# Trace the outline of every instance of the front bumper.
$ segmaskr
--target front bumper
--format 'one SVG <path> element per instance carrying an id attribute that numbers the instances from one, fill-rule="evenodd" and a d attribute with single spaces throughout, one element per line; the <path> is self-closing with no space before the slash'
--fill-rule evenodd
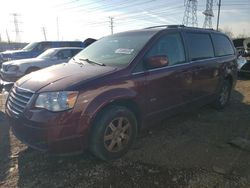
<path id="1" fill-rule="evenodd" d="M 2 79 L 3 80 L 7 82 L 15 82 L 20 78 L 24 75 L 20 73 L 20 74 L 15 73 L 17 72 L 6 72 L 2 70 L 4 69 L 1 69 L 0 74 L 0 75 Z"/>
<path id="2" fill-rule="evenodd" d="M 60 154 L 81 152 L 86 148 L 87 144 L 88 127 L 87 122 L 88 117 L 82 118 L 79 122 L 80 113 L 78 117 L 68 112 L 54 113 L 44 110 L 37 110 L 26 112 L 19 117 L 18 118 L 12 113 L 10 109 L 6 108 L 6 114 L 13 132 L 16 137 L 25 144 L 35 149 L 52 153 Z"/>

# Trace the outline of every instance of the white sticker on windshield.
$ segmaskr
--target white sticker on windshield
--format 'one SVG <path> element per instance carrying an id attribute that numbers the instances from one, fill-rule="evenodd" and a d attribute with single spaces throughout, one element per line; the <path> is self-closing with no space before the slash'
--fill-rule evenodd
<path id="1" fill-rule="evenodd" d="M 135 49 L 130 49 L 118 48 L 120 49 L 117 49 L 116 48 L 115 53 L 124 54 L 128 54 L 128 55 L 132 53 L 134 50 Z"/>

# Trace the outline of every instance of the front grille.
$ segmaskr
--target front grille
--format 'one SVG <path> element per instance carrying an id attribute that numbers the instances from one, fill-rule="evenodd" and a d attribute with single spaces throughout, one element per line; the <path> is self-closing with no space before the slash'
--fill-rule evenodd
<path id="1" fill-rule="evenodd" d="M 31 99 L 34 93 L 30 91 L 28 91 L 24 89 L 14 86 L 11 90 L 9 94 L 7 104 L 7 108 L 16 115 L 19 116 L 24 110 L 27 105 Z"/>

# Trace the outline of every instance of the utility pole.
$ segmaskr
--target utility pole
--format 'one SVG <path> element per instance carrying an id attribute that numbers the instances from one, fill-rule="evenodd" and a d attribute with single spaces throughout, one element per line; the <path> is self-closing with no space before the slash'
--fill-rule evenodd
<path id="1" fill-rule="evenodd" d="M 13 16 L 14 20 L 15 32 L 16 36 L 16 40 L 14 41 L 19 42 L 21 42 L 21 38 L 20 33 L 21 32 L 19 28 L 19 24 L 20 22 L 18 20 L 18 16 L 21 16 L 16 13 L 12 13 L 14 14 L 10 14 Z"/>
<path id="2" fill-rule="evenodd" d="M 187 26 L 198 27 L 197 14 L 197 9 L 198 1 L 196 0 L 184 0 L 185 11 L 184 14 L 183 21 L 183 25 Z M 191 18 L 191 22 L 190 20 Z"/>
<path id="3" fill-rule="evenodd" d="M 59 20 L 58 15 L 56 20 L 57 26 L 57 40 L 59 40 Z"/>
<path id="4" fill-rule="evenodd" d="M 42 32 L 44 36 L 44 40 L 47 41 L 46 31 L 45 27 L 42 27 Z"/>
<path id="5" fill-rule="evenodd" d="M 6 34 L 8 43 L 10 43 L 10 39 L 9 34 L 7 28 L 6 30 Z"/>
<path id="6" fill-rule="evenodd" d="M 221 4 L 221 0 L 219 0 L 218 9 L 217 21 L 217 25 L 216 29 L 218 32 L 219 26 L 220 14 Z"/>
<path id="7" fill-rule="evenodd" d="M 114 28 L 113 24 L 113 20 L 114 18 L 113 17 L 109 17 L 110 21 L 111 34 L 113 35 L 113 28 Z"/>
<path id="8" fill-rule="evenodd" d="M 207 0 L 206 9 L 203 13 L 205 16 L 204 25 L 203 23 L 203 28 L 213 28 L 212 25 L 212 17 L 214 17 L 213 8 L 213 0 Z"/>

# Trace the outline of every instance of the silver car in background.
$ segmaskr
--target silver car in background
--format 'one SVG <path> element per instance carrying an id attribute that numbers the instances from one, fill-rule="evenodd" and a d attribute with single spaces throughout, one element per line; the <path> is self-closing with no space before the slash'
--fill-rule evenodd
<path id="1" fill-rule="evenodd" d="M 44 68 L 54 65 L 63 63 L 67 62 L 74 56 L 84 48 L 74 47 L 63 47 L 61 48 L 52 48 L 47 50 L 37 57 L 28 59 L 16 60 L 3 63 L 2 66 L 0 73 L 1 77 L 2 80 L 8 82 L 14 82 L 16 81 L 23 76 L 30 73 L 38 70 Z"/>

